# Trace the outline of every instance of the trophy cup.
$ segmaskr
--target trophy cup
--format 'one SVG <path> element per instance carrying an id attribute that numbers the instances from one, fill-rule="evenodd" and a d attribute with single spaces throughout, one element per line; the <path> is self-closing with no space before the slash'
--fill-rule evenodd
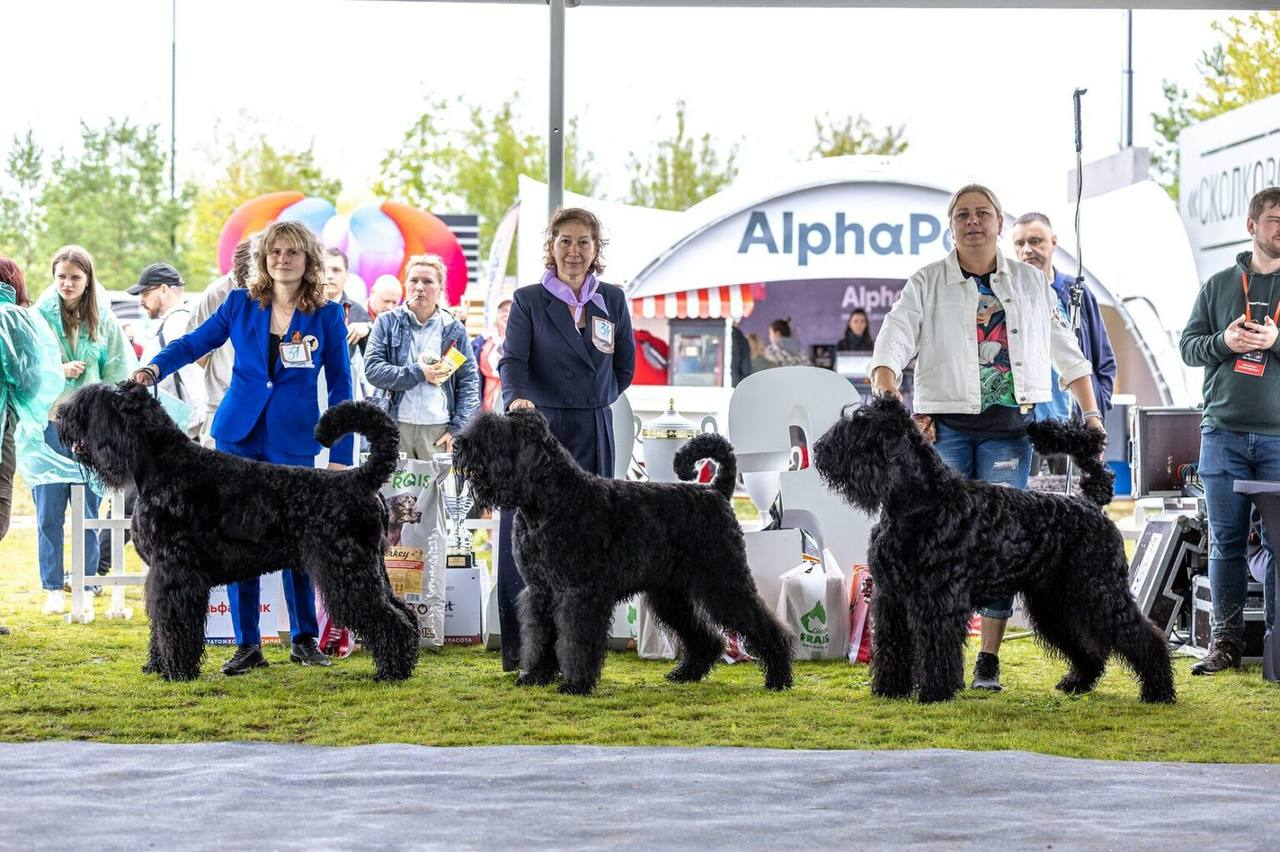
<path id="1" fill-rule="evenodd" d="M 438 478 L 443 509 L 449 520 L 449 529 L 446 551 L 446 568 L 470 568 L 475 566 L 475 559 L 471 532 L 465 528 L 465 521 L 475 502 L 460 472 L 452 467 L 452 454 L 434 454 L 437 471 L 444 471 Z"/>

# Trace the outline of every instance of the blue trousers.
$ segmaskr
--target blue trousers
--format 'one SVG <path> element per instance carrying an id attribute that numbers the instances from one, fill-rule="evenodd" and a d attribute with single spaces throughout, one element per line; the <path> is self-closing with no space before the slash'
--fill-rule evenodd
<path id="1" fill-rule="evenodd" d="M 963 477 L 1025 489 L 1028 481 L 1033 450 L 1029 438 L 1025 435 L 1014 437 L 995 437 L 959 431 L 938 423 L 935 448 L 945 463 Z M 989 618 L 1008 619 L 1013 613 L 1013 597 L 1009 596 L 989 602 L 978 610 L 979 614 Z"/>
<path id="2" fill-rule="evenodd" d="M 38 530 L 38 560 L 42 586 L 45 591 L 62 590 L 64 586 L 64 528 L 66 509 L 70 498 L 72 485 L 67 482 L 33 486 L 32 493 L 36 511 Z M 96 576 L 99 559 L 98 531 L 86 530 L 84 534 L 85 544 L 85 576 Z M 51 422 L 46 426 L 44 437 L 47 444 L 59 454 L 71 458 L 70 454 L 60 441 L 55 425 Z M 85 485 L 85 518 L 97 518 L 101 496 Z"/>
<path id="3" fill-rule="evenodd" d="M 318 628 L 314 587 L 307 572 L 297 569 L 285 569 L 282 576 L 283 591 L 290 620 L 291 641 L 296 642 L 303 637 L 318 638 Z M 259 627 L 260 581 L 256 578 L 229 585 L 228 592 L 236 644 L 260 644 L 261 639 Z M 315 461 L 314 457 L 293 455 L 281 452 L 267 441 L 264 420 L 260 420 L 247 437 L 241 442 L 216 441 L 216 450 L 241 457 L 278 464 L 311 468 Z"/>
<path id="4" fill-rule="evenodd" d="M 1201 451 L 1198 472 L 1204 485 L 1207 515 L 1210 531 L 1209 576 L 1212 607 L 1212 640 L 1229 640 L 1240 647 L 1244 646 L 1244 610 L 1249 574 L 1246 558 L 1251 502 L 1248 496 L 1234 493 L 1235 480 L 1280 480 L 1280 437 L 1233 431 L 1206 426 L 1202 428 Z M 1275 592 L 1275 571 L 1268 569 L 1263 586 L 1267 631 L 1274 622 Z M 1265 528 L 1262 533 L 1263 548 L 1271 549 Z"/>

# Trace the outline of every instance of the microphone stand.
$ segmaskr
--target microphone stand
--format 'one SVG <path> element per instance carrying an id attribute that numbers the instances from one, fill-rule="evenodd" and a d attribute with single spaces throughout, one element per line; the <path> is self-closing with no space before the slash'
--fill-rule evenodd
<path id="1" fill-rule="evenodd" d="M 1076 199 L 1074 223 L 1075 234 L 1077 239 L 1076 248 L 1077 269 L 1075 278 L 1069 289 L 1069 316 L 1072 335 L 1079 339 L 1080 316 L 1084 287 L 1084 280 L 1080 229 L 1083 180 L 1082 154 L 1081 98 L 1088 89 L 1076 88 L 1073 94 L 1074 118 L 1074 137 L 1076 160 Z M 1074 467 L 1074 459 L 1069 456 L 1066 472 L 1065 493 L 1069 498 L 1072 493 L 1072 479 Z"/>

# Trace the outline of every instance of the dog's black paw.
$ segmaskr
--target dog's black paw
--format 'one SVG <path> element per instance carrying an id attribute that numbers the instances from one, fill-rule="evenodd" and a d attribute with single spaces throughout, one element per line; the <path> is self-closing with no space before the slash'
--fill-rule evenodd
<path id="1" fill-rule="evenodd" d="M 588 682 L 576 682 L 564 681 L 558 688 L 559 694 L 584 696 L 589 695 L 593 691 L 594 685 Z"/>
<path id="2" fill-rule="evenodd" d="M 377 682 L 387 682 L 392 683 L 397 682 L 401 682 L 409 678 L 411 672 L 378 671 L 373 675 L 373 680 Z"/>
<path id="3" fill-rule="evenodd" d="M 771 677 L 766 678 L 765 685 L 766 689 L 777 691 L 787 690 L 793 688 L 793 678 L 789 673 L 783 676 Z"/>
<path id="4" fill-rule="evenodd" d="M 159 672 L 159 665 L 155 661 L 149 660 L 141 666 L 141 672 L 144 674 L 155 674 Z"/>
<path id="5" fill-rule="evenodd" d="M 1172 689 L 1154 689 L 1150 690 L 1143 688 L 1141 696 L 1141 701 L 1147 703 L 1176 704 L 1176 692 Z"/>
<path id="6" fill-rule="evenodd" d="M 1056 685 L 1056 689 L 1064 693 L 1071 695 L 1076 695 L 1085 694 L 1092 691 L 1092 686 L 1083 682 L 1075 672 L 1068 672 Z"/>
<path id="7" fill-rule="evenodd" d="M 700 671 L 693 669 L 687 669 L 682 667 L 678 667 L 665 674 L 665 678 L 669 681 L 676 683 L 687 683 L 698 682 L 702 680 L 709 674 L 709 670 L 705 671 Z"/>
<path id="8" fill-rule="evenodd" d="M 194 680 L 198 678 L 200 673 L 198 669 L 193 670 L 172 670 L 170 671 L 158 670 L 158 672 L 164 680 L 171 682 L 185 682 Z"/>
<path id="9" fill-rule="evenodd" d="M 921 689 L 919 696 L 919 703 L 924 704 L 946 702 L 954 699 L 957 691 L 952 687 L 942 689 Z"/>
<path id="10" fill-rule="evenodd" d="M 526 671 L 519 674 L 515 680 L 516 686 L 528 687 L 545 686 L 553 683 L 556 678 L 556 671 Z"/>

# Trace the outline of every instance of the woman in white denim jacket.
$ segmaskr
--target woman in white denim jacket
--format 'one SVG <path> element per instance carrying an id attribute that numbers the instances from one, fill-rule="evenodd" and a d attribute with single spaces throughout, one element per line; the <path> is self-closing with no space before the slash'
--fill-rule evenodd
<path id="1" fill-rule="evenodd" d="M 904 368 L 915 357 L 914 412 L 931 416 L 936 432 L 935 447 L 945 462 L 963 476 L 1025 489 L 1033 450 L 1023 428 L 1031 421 L 1034 404 L 1051 400 L 1051 367 L 1056 368 L 1063 386 L 1075 396 L 1089 428 L 1103 429 L 1090 378 L 1093 369 L 1055 308 L 1056 297 L 1041 270 L 1000 254 L 997 244 L 1003 225 L 1003 212 L 992 190 L 974 183 L 955 192 L 947 209 L 956 248 L 947 257 L 923 267 L 910 278 L 879 332 L 870 366 L 874 393 L 902 398 L 898 390 Z M 1012 597 L 987 603 L 980 611 L 983 617 L 982 641 L 973 681 L 974 688 L 1000 690 L 998 650 L 1013 603 Z"/>

